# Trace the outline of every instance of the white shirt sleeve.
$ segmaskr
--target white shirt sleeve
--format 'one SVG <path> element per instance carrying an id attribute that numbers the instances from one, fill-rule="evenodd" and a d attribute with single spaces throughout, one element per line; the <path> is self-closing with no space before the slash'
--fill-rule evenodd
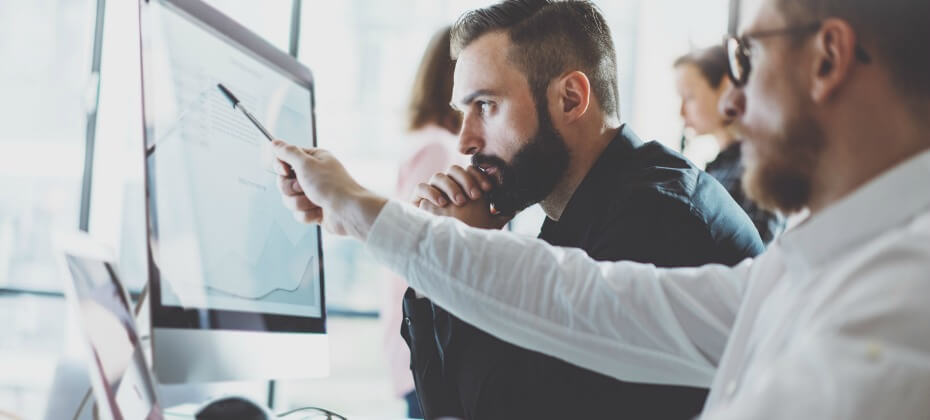
<path id="1" fill-rule="evenodd" d="M 627 381 L 709 387 L 743 297 L 752 263 L 748 260 L 733 268 L 717 265 L 683 269 L 659 269 L 651 265 L 627 262 L 599 263 L 579 249 L 553 247 L 541 240 L 501 232 L 470 228 L 454 219 L 434 217 L 412 207 L 391 201 L 384 207 L 368 234 L 367 246 L 376 258 L 406 278 L 412 287 L 458 317 L 503 340 L 559 358 L 582 367 Z"/>

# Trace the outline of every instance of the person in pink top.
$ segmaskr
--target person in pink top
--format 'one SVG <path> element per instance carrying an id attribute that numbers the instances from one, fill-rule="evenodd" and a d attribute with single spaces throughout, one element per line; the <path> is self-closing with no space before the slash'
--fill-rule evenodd
<path id="1" fill-rule="evenodd" d="M 415 188 L 419 183 L 428 181 L 434 174 L 444 171 L 454 164 L 466 164 L 466 158 L 455 150 L 461 121 L 460 115 L 449 106 L 452 91 L 454 64 L 450 57 L 450 29 L 447 25 L 434 35 L 427 47 L 414 80 L 408 112 L 408 139 L 414 150 L 400 166 L 395 194 L 396 198 L 407 202 L 412 196 Z M 408 404 L 408 417 L 415 418 L 422 417 L 414 386 L 414 382 L 410 367 L 410 352 L 400 333 L 403 296 L 408 286 L 404 279 L 391 273 L 390 292 L 385 293 L 380 313 L 385 349 L 391 371 L 393 388 L 397 396 L 405 399 Z"/>

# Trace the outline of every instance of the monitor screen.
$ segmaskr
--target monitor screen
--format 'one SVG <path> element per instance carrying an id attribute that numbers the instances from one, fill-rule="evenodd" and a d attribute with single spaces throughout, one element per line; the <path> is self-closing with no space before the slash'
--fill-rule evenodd
<path id="1" fill-rule="evenodd" d="M 313 84 L 308 71 L 291 60 L 289 69 L 226 36 L 170 5 L 155 1 L 150 7 L 144 24 L 143 52 L 150 277 L 154 296 L 153 319 L 154 326 L 227 329 L 297 331 L 323 331 L 324 306 L 320 228 L 298 223 L 281 203 L 269 140 L 216 88 L 220 83 L 227 87 L 273 136 L 304 147 L 314 146 Z"/>

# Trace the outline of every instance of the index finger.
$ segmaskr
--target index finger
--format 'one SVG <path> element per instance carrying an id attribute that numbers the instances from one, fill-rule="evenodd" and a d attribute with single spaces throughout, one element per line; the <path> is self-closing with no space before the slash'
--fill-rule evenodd
<path id="1" fill-rule="evenodd" d="M 493 187 L 490 176 L 484 173 L 483 171 L 472 165 L 471 165 L 466 168 L 467 173 L 472 176 L 480 183 L 481 189 L 486 192 L 490 191 Z"/>
<path id="2" fill-rule="evenodd" d="M 478 199 L 481 195 L 483 187 L 481 184 L 482 179 L 478 176 L 477 172 L 481 172 L 474 168 L 471 172 L 457 165 L 453 165 L 448 172 L 448 176 L 454 180 L 462 187 L 463 191 L 469 195 L 473 199 Z"/>

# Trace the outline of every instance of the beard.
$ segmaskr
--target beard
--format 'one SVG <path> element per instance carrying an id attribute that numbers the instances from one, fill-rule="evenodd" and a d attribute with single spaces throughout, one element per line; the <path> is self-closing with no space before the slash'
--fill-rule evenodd
<path id="1" fill-rule="evenodd" d="M 785 130 L 761 144 L 757 141 L 743 141 L 742 150 L 745 171 L 742 180 L 742 187 L 747 196 L 761 207 L 771 211 L 779 211 L 785 214 L 797 213 L 808 206 L 811 199 L 813 176 L 819 162 L 823 146 L 823 130 L 809 114 L 801 112 L 785 124 Z"/>
<path id="2" fill-rule="evenodd" d="M 563 138 L 553 126 L 548 115 L 548 107 L 544 101 L 538 101 L 537 114 L 538 130 L 520 149 L 509 164 L 499 157 L 479 154 L 472 155 L 472 166 L 490 165 L 496 168 L 496 176 L 490 177 L 498 182 L 488 194 L 489 200 L 495 209 L 506 215 L 514 215 L 528 207 L 541 201 L 548 196 L 563 177 L 569 162 L 569 153 Z"/>

